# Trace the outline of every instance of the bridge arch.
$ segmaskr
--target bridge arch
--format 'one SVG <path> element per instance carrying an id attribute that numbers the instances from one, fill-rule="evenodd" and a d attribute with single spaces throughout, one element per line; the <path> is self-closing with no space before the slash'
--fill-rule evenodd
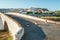
<path id="1" fill-rule="evenodd" d="M 9 31 L 7 22 L 5 20 L 4 22 L 4 29 L 5 31 Z"/>

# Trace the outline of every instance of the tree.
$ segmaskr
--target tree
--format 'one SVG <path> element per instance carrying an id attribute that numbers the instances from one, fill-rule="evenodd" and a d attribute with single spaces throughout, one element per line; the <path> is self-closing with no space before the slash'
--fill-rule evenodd
<path id="1" fill-rule="evenodd" d="M 29 15 L 27 14 L 32 14 L 34 12 L 28 12 L 25 14 Z"/>
<path id="2" fill-rule="evenodd" d="M 36 12 L 34 13 L 36 14 L 40 14 L 42 13 Z"/>
<path id="3" fill-rule="evenodd" d="M 55 11 L 56 16 L 59 17 L 60 17 L 60 11 Z"/>

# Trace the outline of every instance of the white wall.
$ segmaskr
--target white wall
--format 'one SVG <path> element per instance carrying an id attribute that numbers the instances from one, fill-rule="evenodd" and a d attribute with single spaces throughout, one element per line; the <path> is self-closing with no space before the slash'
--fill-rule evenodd
<path id="1" fill-rule="evenodd" d="M 4 30 L 3 24 L 2 23 L 2 19 L 0 17 L 0 30 Z"/>

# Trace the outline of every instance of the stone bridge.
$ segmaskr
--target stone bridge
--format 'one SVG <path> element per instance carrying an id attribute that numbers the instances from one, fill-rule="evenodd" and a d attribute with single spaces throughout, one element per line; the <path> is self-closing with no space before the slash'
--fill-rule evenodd
<path id="1" fill-rule="evenodd" d="M 13 37 L 13 40 L 16 40 L 16 36 L 19 36 L 20 38 L 19 39 L 21 39 L 22 36 L 23 36 L 24 33 L 24 28 L 22 28 L 21 24 L 18 23 L 18 22 L 13 19 L 3 14 L 3 13 L 0 13 L 0 30 L 8 30 L 9 32 L 12 36 Z M 20 34 L 16 34 L 21 31 L 21 33 Z M 20 36 L 19 35 L 20 35 Z"/>
<path id="2" fill-rule="evenodd" d="M 35 24 L 37 24 L 44 23 L 44 24 L 48 22 L 58 24 L 60 24 L 60 22 L 58 22 L 47 20 L 35 17 L 22 14 L 16 13 L 4 13 L 6 14 L 1 13 L 0 14 L 0 30 L 8 30 L 11 35 L 12 35 L 13 39 L 14 40 L 18 40 L 16 39 L 20 40 L 21 40 L 21 39 L 24 34 L 24 28 L 20 25 L 22 24 L 18 22 L 10 17 L 6 15 L 5 14 L 16 16 L 17 16 L 24 19 L 34 23 Z M 17 37 L 19 38 L 16 38 Z"/>

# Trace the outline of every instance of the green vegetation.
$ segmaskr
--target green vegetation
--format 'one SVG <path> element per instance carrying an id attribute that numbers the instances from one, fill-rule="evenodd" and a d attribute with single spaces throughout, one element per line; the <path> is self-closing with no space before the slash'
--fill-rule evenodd
<path id="1" fill-rule="evenodd" d="M 35 12 L 37 13 L 34 14 L 41 14 L 39 13 Z"/>
<path id="2" fill-rule="evenodd" d="M 32 12 L 28 12 L 25 14 L 29 15 L 27 14 L 32 14 Z"/>
<path id="3" fill-rule="evenodd" d="M 60 14 L 60 11 L 55 11 L 56 14 Z"/>
<path id="4" fill-rule="evenodd" d="M 60 17 L 60 11 L 55 11 L 56 16 L 59 17 Z"/>
<path id="5" fill-rule="evenodd" d="M 49 12 L 49 14 L 55 14 L 56 17 L 60 17 L 60 11 L 55 11 L 53 12 Z"/>
<path id="6" fill-rule="evenodd" d="M 0 30 L 0 40 L 12 40 L 12 36 L 8 33 L 10 32 L 4 30 Z"/>
<path id="7" fill-rule="evenodd" d="M 35 14 L 42 14 L 42 12 L 38 13 L 40 12 L 35 12 Z"/>
<path id="8" fill-rule="evenodd" d="M 8 40 L 12 40 L 12 36 L 10 34 L 7 39 Z"/>
<path id="9" fill-rule="evenodd" d="M 38 17 L 51 20 L 56 21 L 60 21 L 60 11 L 53 11 L 55 12 L 50 12 L 44 13 L 40 12 L 36 12 L 33 14 L 41 15 L 42 13 L 42 16 L 38 16 Z M 32 12 L 27 12 L 27 14 L 32 14 Z"/>
<path id="10" fill-rule="evenodd" d="M 42 17 L 40 18 L 51 20 L 56 21 L 60 21 L 60 17 L 56 17 L 52 16 L 53 17 Z"/>
<path id="11" fill-rule="evenodd" d="M 52 16 L 41 16 L 41 18 L 51 20 L 56 21 L 60 21 L 60 11 L 54 11 L 54 12 L 42 13 L 45 14 L 49 14 L 47 15 L 51 14 Z M 53 15 L 54 15 L 55 16 L 53 16 Z"/>

